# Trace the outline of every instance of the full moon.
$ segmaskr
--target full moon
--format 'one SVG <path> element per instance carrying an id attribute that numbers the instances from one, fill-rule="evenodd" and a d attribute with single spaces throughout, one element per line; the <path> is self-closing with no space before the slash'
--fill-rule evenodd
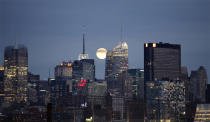
<path id="1" fill-rule="evenodd" d="M 104 48 L 101 48 L 97 49 L 97 50 L 96 54 L 97 58 L 101 59 L 105 59 L 106 57 L 107 50 Z"/>

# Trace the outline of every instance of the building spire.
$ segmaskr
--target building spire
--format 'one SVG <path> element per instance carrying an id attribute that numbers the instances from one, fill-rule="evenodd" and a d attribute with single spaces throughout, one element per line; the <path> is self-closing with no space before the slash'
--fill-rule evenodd
<path id="1" fill-rule="evenodd" d="M 84 24 L 83 27 L 83 53 L 81 54 L 85 54 L 85 30 L 86 26 Z"/>
<path id="2" fill-rule="evenodd" d="M 123 32 L 123 24 L 121 24 L 121 28 L 120 37 L 120 42 L 124 41 L 122 40 Z"/>
<path id="3" fill-rule="evenodd" d="M 85 48 L 85 32 L 86 26 L 85 25 L 81 26 L 83 27 L 83 50 L 81 54 L 79 55 L 78 60 L 84 59 L 88 59 L 89 58 L 87 53 L 86 55 Z"/>
<path id="4" fill-rule="evenodd" d="M 49 78 L 51 78 L 51 69 L 49 67 Z"/>

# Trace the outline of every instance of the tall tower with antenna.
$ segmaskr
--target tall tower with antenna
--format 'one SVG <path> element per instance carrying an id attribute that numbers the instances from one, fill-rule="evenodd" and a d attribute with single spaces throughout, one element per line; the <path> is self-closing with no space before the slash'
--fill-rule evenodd
<path id="1" fill-rule="evenodd" d="M 81 54 L 79 55 L 78 60 L 87 59 L 89 58 L 88 54 L 85 53 L 85 32 L 86 26 L 85 25 L 81 26 L 83 27 L 83 50 Z"/>
<path id="2" fill-rule="evenodd" d="M 112 50 L 108 50 L 107 54 L 106 55 L 105 73 L 105 79 L 107 82 L 107 88 L 108 92 L 112 92 L 113 94 L 113 91 L 119 91 L 121 85 L 118 78 L 123 71 L 127 71 L 128 67 L 128 46 L 126 42 L 124 41 L 123 40 L 123 26 L 121 25 L 120 39 L 120 43 L 113 48 Z M 121 90 L 120 93 L 122 93 Z"/>

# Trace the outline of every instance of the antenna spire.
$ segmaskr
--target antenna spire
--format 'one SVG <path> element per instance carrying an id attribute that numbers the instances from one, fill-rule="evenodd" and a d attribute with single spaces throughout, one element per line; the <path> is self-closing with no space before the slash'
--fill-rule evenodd
<path id="1" fill-rule="evenodd" d="M 79 55 L 78 60 L 86 59 L 90 58 L 87 56 L 89 55 L 85 53 L 85 31 L 86 27 L 85 29 L 86 26 L 85 25 L 81 26 L 83 27 L 83 52 Z"/>
<path id="2" fill-rule="evenodd" d="M 85 30 L 86 26 L 84 24 L 83 27 L 83 53 L 81 54 L 85 54 Z"/>
<path id="3" fill-rule="evenodd" d="M 49 67 L 49 78 L 51 78 L 51 69 Z"/>
<path id="4" fill-rule="evenodd" d="M 120 42 L 124 41 L 122 40 L 123 32 L 123 24 L 121 24 L 121 28 L 120 37 Z"/>

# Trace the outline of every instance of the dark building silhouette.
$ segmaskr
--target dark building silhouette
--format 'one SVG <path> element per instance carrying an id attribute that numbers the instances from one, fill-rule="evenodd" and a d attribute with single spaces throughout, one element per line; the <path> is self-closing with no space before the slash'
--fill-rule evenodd
<path id="1" fill-rule="evenodd" d="M 40 79 L 40 75 L 36 75 L 29 72 L 28 73 L 28 82 L 31 81 L 31 82 L 35 81 L 39 81 Z"/>
<path id="2" fill-rule="evenodd" d="M 194 115 L 195 115 L 196 105 L 193 103 L 192 92 L 190 88 L 190 81 L 189 79 L 187 67 L 181 67 L 181 72 L 180 79 L 183 83 L 184 81 L 185 89 L 185 104 L 186 110 L 184 111 L 186 111 L 185 115 L 186 121 L 190 121 L 189 122 L 193 121 Z"/>
<path id="3" fill-rule="evenodd" d="M 210 104 L 210 84 L 207 84 L 206 95 L 206 103 L 209 104 Z"/>
<path id="4" fill-rule="evenodd" d="M 40 79 L 40 75 L 35 75 L 29 72 L 28 73 L 28 100 L 31 106 L 32 105 L 38 105 L 39 101 L 39 91 Z"/>
<path id="5" fill-rule="evenodd" d="M 136 98 L 140 100 L 143 100 L 144 98 L 144 70 L 140 69 L 128 69 L 127 71 L 129 75 L 130 76 L 128 76 L 131 82 L 132 90 L 132 95 L 135 100 Z"/>
<path id="6" fill-rule="evenodd" d="M 144 46 L 144 69 L 145 73 L 144 75 L 145 81 L 148 81 L 161 80 L 164 78 L 166 78 L 170 80 L 176 80 L 179 78 L 181 70 L 181 46 L 177 44 L 173 44 L 165 43 L 159 42 L 161 43 L 145 43 Z"/>
<path id="7" fill-rule="evenodd" d="M 193 100 L 193 102 L 198 103 L 205 103 L 206 101 L 206 91 L 208 80 L 206 71 L 204 67 L 202 66 L 200 67 L 199 68 L 199 69 L 195 71 L 192 71 L 190 77 L 190 90 L 192 94 Z"/>
<path id="8" fill-rule="evenodd" d="M 3 101 L 4 91 L 4 67 L 2 66 L 0 66 L 0 105 Z"/>
<path id="9" fill-rule="evenodd" d="M 61 97 L 66 97 L 64 96 L 68 95 L 69 91 L 68 87 L 69 89 L 69 87 L 67 83 L 67 80 L 61 79 L 55 79 L 57 80 L 52 80 L 50 85 L 50 89 L 51 103 L 56 103 L 57 99 L 59 99 Z"/>
<path id="10" fill-rule="evenodd" d="M 5 48 L 4 57 L 4 70 L 5 68 L 4 75 L 4 92 L 5 96 L 4 98 L 5 102 L 15 102 L 13 101 L 20 102 L 27 102 L 28 99 L 27 94 L 28 88 L 27 90 L 28 72 L 28 54 L 27 49 L 25 46 L 21 45 L 17 46 L 9 46 Z"/>
<path id="11" fill-rule="evenodd" d="M 143 100 L 144 98 L 144 71 L 141 69 L 128 69 L 128 70 L 121 73 L 119 77 L 117 82 L 118 84 L 117 86 L 119 87 L 121 94 L 122 95 L 127 98 L 134 99 Z"/>
<path id="12" fill-rule="evenodd" d="M 126 109 L 127 107 L 126 112 L 126 120 L 130 122 L 143 122 L 144 120 L 144 109 L 145 105 L 142 101 L 134 100 L 127 100 L 126 103 Z"/>
<path id="13" fill-rule="evenodd" d="M 164 100 L 171 99 L 179 99 L 178 95 L 174 95 L 175 93 L 176 92 L 172 93 L 173 89 L 179 88 L 180 90 L 179 91 L 182 97 L 180 102 L 178 103 L 182 106 L 185 106 L 185 91 L 184 84 L 182 81 L 176 82 L 180 79 L 181 69 L 181 46 L 177 44 L 173 44 L 165 43 L 159 42 L 161 43 L 145 43 L 144 46 L 144 73 L 145 93 L 146 111 L 146 115 L 148 120 L 157 120 L 170 118 L 171 121 L 176 116 L 172 116 L 166 111 L 173 111 L 173 109 L 169 109 L 167 105 L 172 103 L 172 101 L 165 102 L 167 101 Z M 169 98 L 165 98 L 160 95 L 165 94 L 167 94 L 164 96 L 172 96 Z M 172 89 L 167 90 L 167 88 L 173 86 Z M 182 111 L 184 111 L 185 107 L 181 107 Z"/>

